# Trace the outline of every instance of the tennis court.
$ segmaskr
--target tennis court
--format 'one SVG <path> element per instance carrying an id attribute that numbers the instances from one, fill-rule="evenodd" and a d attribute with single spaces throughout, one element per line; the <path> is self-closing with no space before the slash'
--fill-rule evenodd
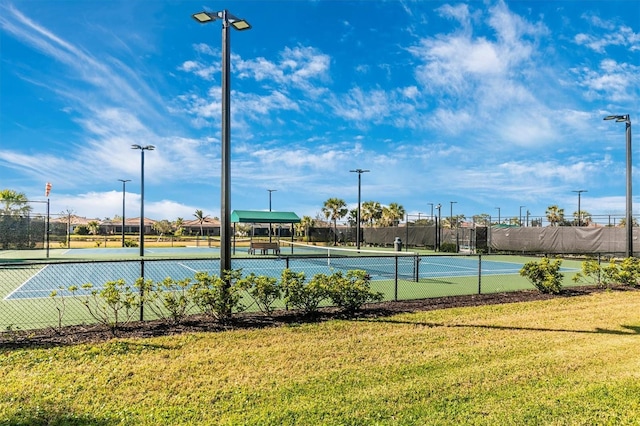
<path id="1" fill-rule="evenodd" d="M 205 247 L 171 248 L 150 248 L 155 254 L 140 259 L 138 248 L 107 248 L 64 250 L 65 254 L 56 253 L 56 259 L 5 262 L 0 264 L 0 330 L 19 328 L 30 329 L 79 324 L 91 324 L 96 321 L 87 311 L 80 299 L 73 297 L 68 288 L 91 283 L 94 290 L 100 290 L 106 282 L 122 279 L 132 287 L 141 275 L 158 283 L 168 277 L 175 280 L 192 279 L 198 271 L 217 276 L 221 270 L 218 249 Z M 534 288 L 519 272 L 523 265 L 532 259 L 528 257 L 496 255 L 443 255 L 375 250 L 361 250 L 320 247 L 289 247 L 282 243 L 281 255 L 248 254 L 246 249 L 239 248 L 232 260 L 232 269 L 241 269 L 244 276 L 252 273 L 277 278 L 287 268 L 296 272 L 303 272 L 309 281 L 315 274 L 358 269 L 367 271 L 371 277 L 372 290 L 383 293 L 383 300 L 409 300 L 448 296 L 495 293 Z M 564 260 L 562 270 L 565 274 L 564 286 L 580 285 L 571 281 L 571 276 L 580 269 L 580 262 Z M 255 309 L 250 299 L 245 299 L 248 310 Z M 85 294 L 92 290 L 80 289 L 75 296 Z M 144 319 L 154 319 L 153 315 L 147 311 Z M 277 301 L 276 306 L 284 307 L 283 301 Z M 57 297 L 51 297 L 53 291 L 57 292 Z"/>
<path id="2" fill-rule="evenodd" d="M 363 269 L 371 275 L 372 281 L 388 280 L 396 278 L 408 281 L 438 280 L 468 277 L 499 275 L 518 275 L 524 263 L 490 260 L 482 260 L 480 272 L 478 257 L 454 256 L 422 256 L 407 254 L 392 257 L 386 256 L 370 256 L 366 257 L 338 256 L 333 257 L 307 256 L 298 257 L 294 256 L 247 258 L 234 259 L 232 265 L 234 269 L 241 269 L 245 275 L 251 273 L 279 278 L 285 268 L 304 273 L 309 278 L 318 273 L 329 274 L 337 270 Z M 13 289 L 8 289 L 4 300 L 48 298 L 54 289 L 62 296 L 69 295 L 67 289 L 72 286 L 78 287 L 89 282 L 98 290 L 104 282 L 123 279 L 132 286 L 141 275 L 143 266 L 145 278 L 158 282 L 168 277 L 178 280 L 193 278 L 196 272 L 204 272 L 215 275 L 219 274 L 219 259 L 153 259 L 145 260 L 144 265 L 139 261 L 104 261 L 18 265 L 1 269 L 5 285 L 10 281 L 14 283 Z M 563 268 L 563 271 L 578 271 L 574 268 Z"/>

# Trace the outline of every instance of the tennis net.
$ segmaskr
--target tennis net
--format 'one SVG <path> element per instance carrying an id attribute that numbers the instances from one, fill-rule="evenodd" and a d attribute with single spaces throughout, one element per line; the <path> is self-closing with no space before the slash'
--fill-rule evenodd
<path id="1" fill-rule="evenodd" d="M 281 255 L 302 261 L 318 265 L 325 265 L 331 268 L 347 270 L 359 269 L 367 271 L 371 275 L 390 277 L 398 276 L 408 279 L 414 279 L 418 274 L 418 267 L 419 257 L 418 253 L 383 250 L 372 250 L 338 247 L 318 246 L 280 240 Z"/>

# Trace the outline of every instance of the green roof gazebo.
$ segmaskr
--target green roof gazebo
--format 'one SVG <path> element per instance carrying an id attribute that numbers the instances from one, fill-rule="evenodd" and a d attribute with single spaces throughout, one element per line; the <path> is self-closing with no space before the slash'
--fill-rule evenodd
<path id="1" fill-rule="evenodd" d="M 294 212 L 262 211 L 234 210 L 231 214 L 231 223 L 289 223 L 291 224 L 300 222 L 301 220 Z"/>
<path id="2" fill-rule="evenodd" d="M 269 237 L 271 242 L 271 224 L 291 224 L 300 223 L 301 219 L 293 212 L 267 211 L 233 210 L 231 214 L 231 221 L 233 224 L 238 223 L 249 223 L 253 224 L 260 223 L 264 223 L 269 224 Z M 294 235 L 293 228 L 291 231 L 291 239 L 293 242 Z M 235 228 L 234 230 L 234 253 L 235 251 Z M 251 236 L 253 238 L 253 230 Z"/>

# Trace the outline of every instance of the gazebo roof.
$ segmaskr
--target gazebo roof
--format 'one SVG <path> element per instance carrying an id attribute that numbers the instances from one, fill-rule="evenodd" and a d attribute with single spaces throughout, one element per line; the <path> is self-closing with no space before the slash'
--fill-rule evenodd
<path id="1" fill-rule="evenodd" d="M 299 223 L 300 219 L 294 212 L 260 211 L 234 210 L 231 214 L 231 222 L 236 223 Z"/>

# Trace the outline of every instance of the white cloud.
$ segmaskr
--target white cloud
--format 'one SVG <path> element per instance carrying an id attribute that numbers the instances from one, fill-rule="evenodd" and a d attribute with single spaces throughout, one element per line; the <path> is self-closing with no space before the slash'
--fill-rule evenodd
<path id="1" fill-rule="evenodd" d="M 312 81 L 328 82 L 330 61 L 329 56 L 312 47 L 299 46 L 294 48 L 286 47 L 280 54 L 279 62 L 273 62 L 261 57 L 253 60 L 234 60 L 240 78 L 253 78 L 258 81 L 272 81 L 282 85 L 294 87 L 305 90 L 311 90 L 313 86 Z"/>
<path id="2" fill-rule="evenodd" d="M 122 202 L 123 196 L 122 191 L 113 190 L 104 192 L 90 192 L 71 195 L 65 194 L 53 194 L 51 201 L 51 213 L 56 214 L 70 210 L 74 214 L 89 218 L 104 219 L 122 215 Z M 170 200 L 151 201 L 145 199 L 145 217 L 157 220 L 167 219 L 171 221 L 179 217 L 191 218 L 197 207 L 178 203 Z M 140 217 L 140 194 L 130 192 L 128 186 L 125 195 L 125 217 Z"/>
<path id="3" fill-rule="evenodd" d="M 583 14 L 582 18 L 587 21 L 593 26 L 593 30 L 591 34 L 579 33 L 574 36 L 574 42 L 579 45 L 583 45 L 598 53 L 604 54 L 608 46 L 618 46 L 625 47 L 632 51 L 640 50 L 640 33 L 633 32 L 633 29 L 625 25 L 621 25 L 611 20 L 604 20 L 593 14 Z M 604 30 L 599 33 L 595 33 L 597 29 Z"/>
<path id="4" fill-rule="evenodd" d="M 583 67 L 578 69 L 573 69 L 573 73 L 577 75 L 578 84 L 586 89 L 585 96 L 589 99 L 605 99 L 612 102 L 628 102 L 636 100 L 640 92 L 640 66 L 626 63 L 619 63 L 611 59 L 605 59 L 600 62 L 599 69 L 595 70 L 587 67 Z"/>

